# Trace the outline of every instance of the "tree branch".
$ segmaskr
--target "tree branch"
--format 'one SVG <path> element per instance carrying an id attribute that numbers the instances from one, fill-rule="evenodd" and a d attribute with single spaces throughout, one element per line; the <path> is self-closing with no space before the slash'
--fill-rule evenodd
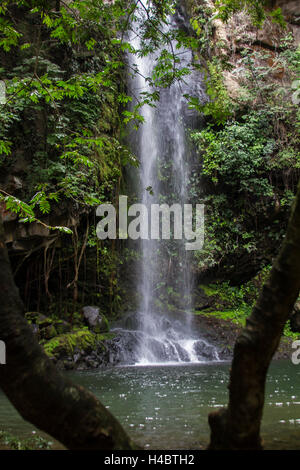
<path id="1" fill-rule="evenodd" d="M 65 445 L 68 449 L 111 450 L 117 449 L 127 450 L 136 448 L 114 416 L 90 392 L 66 379 L 63 374 L 57 371 L 36 340 L 30 327 L 22 315 L 24 311 L 23 305 L 13 279 L 6 246 L 4 240 L 4 228 L 0 216 L 0 288 L 2 293 L 0 307 L 0 339 L 6 343 L 7 364 L 1 366 L 0 379 L 0 385 L 6 395 L 24 419 L 51 435 Z"/>

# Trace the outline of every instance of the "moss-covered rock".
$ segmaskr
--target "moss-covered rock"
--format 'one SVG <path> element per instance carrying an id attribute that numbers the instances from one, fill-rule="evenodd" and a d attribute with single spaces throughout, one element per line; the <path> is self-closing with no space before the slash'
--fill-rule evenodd
<path id="1" fill-rule="evenodd" d="M 39 326 L 39 328 L 48 327 L 46 326 L 52 325 L 53 321 L 50 317 L 48 317 L 43 314 L 39 312 L 33 312 L 35 311 L 31 312 L 27 312 L 25 313 L 25 317 L 29 324 L 34 324 Z"/>
<path id="2" fill-rule="evenodd" d="M 43 344 L 44 349 L 47 355 L 51 358 L 55 358 L 57 359 L 74 355 L 74 351 L 76 348 L 81 351 L 83 351 L 88 354 L 97 348 L 97 335 L 85 328 L 72 331 L 69 333 L 59 335 L 51 339 Z"/>
<path id="3" fill-rule="evenodd" d="M 41 341 L 45 351 L 49 358 L 54 361 L 59 368 L 68 370 L 75 369 L 81 370 L 99 367 L 105 365 L 109 362 L 109 356 L 106 344 L 116 336 L 112 333 L 107 333 L 97 334 L 89 330 L 85 327 L 72 330 L 71 332 L 59 335 L 47 341 Z"/>
<path id="4" fill-rule="evenodd" d="M 82 308 L 82 315 L 84 318 L 85 323 L 86 323 L 91 330 L 96 333 L 105 333 L 109 332 L 109 323 L 106 317 L 102 312 L 101 314 L 99 307 L 93 306 L 86 306 Z"/>
<path id="5" fill-rule="evenodd" d="M 53 324 L 41 329 L 40 332 L 40 338 L 48 340 L 57 336 L 57 331 L 54 325 Z"/>
<path id="6" fill-rule="evenodd" d="M 57 334 L 62 334 L 70 332 L 72 329 L 71 324 L 63 320 L 55 320 L 54 324 L 57 332 Z"/>
<path id="7" fill-rule="evenodd" d="M 34 332 L 39 340 L 49 340 L 55 337 L 59 334 L 70 332 L 72 328 L 70 324 L 63 320 L 59 319 L 53 319 L 42 314 L 38 312 L 28 312 L 24 315 L 26 319 L 31 326 Z"/>

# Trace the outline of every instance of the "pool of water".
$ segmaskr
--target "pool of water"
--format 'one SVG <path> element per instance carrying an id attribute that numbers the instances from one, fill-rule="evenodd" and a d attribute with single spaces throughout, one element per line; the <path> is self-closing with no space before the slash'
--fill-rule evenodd
<path id="1" fill-rule="evenodd" d="M 209 363 L 207 364 L 197 364 L 133 367 L 117 367 L 100 371 L 70 372 L 66 374 L 77 383 L 83 385 L 101 399 L 102 403 L 118 418 L 130 435 L 140 444 L 149 449 L 204 449 L 209 439 L 209 430 L 207 418 L 209 412 L 225 405 L 228 400 L 227 387 L 230 363 Z M 300 366 L 295 366 L 289 361 L 277 361 L 271 365 L 267 381 L 265 407 L 262 425 L 262 435 L 267 449 L 299 449 L 300 425 Z M 21 418 L 0 391 L 0 428 L 22 437 L 28 437 L 35 429 Z"/>

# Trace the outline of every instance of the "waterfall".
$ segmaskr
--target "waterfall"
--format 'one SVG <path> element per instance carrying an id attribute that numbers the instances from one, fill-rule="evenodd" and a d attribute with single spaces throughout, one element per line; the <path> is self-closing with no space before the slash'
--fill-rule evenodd
<path id="1" fill-rule="evenodd" d="M 143 239 L 135 243 L 141 253 L 141 261 L 138 267 L 138 285 L 139 305 L 134 319 L 127 331 L 123 331 L 118 343 L 120 349 L 129 350 L 128 361 L 140 364 L 148 364 L 170 362 L 194 362 L 218 359 L 216 349 L 201 338 L 194 336 L 191 323 L 192 315 L 187 312 L 192 309 L 192 278 L 189 257 L 191 253 L 185 250 L 184 240 L 174 240 L 172 236 L 170 240 Z M 140 202 L 150 210 L 151 204 L 180 204 L 182 208 L 188 201 L 188 185 L 190 170 L 190 152 L 186 134 L 186 124 L 191 122 L 191 117 L 186 100 L 183 96 L 186 92 L 204 100 L 203 80 L 198 71 L 186 77 L 186 82 L 174 82 L 170 87 L 159 90 L 160 97 L 155 107 L 145 104 L 140 112 L 144 119 L 132 142 L 133 150 L 140 160 L 139 172 L 140 176 L 138 194 Z M 144 92 L 153 92 L 146 77 L 151 76 L 159 52 L 145 56 L 131 54 L 128 58 L 129 70 L 136 69 L 138 73 L 130 74 L 129 89 L 134 101 L 138 101 Z M 190 66 L 192 60 L 192 51 L 185 49 L 179 50 L 182 67 Z M 136 51 L 140 48 L 140 37 L 132 32 L 129 42 Z M 178 14 L 171 19 L 169 28 L 177 28 Z"/>

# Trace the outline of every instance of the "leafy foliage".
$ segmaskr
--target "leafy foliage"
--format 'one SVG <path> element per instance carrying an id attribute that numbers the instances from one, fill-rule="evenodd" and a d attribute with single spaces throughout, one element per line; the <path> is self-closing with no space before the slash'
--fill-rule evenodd
<path id="1" fill-rule="evenodd" d="M 281 10 L 281 8 L 277 8 L 268 12 L 266 7 L 268 7 L 270 2 L 267 0 L 217 0 L 216 5 L 217 13 L 219 18 L 226 22 L 233 14 L 238 12 L 242 10 L 246 10 L 250 15 L 255 26 L 261 26 L 265 19 L 269 15 L 276 22 L 282 26 L 285 26 L 285 22 Z"/>
<path id="2" fill-rule="evenodd" d="M 224 85 L 222 75 L 222 70 L 220 64 L 216 59 L 211 61 L 207 61 L 206 86 L 206 92 L 209 98 L 207 102 L 200 103 L 198 97 L 189 97 L 189 108 L 198 110 L 201 113 L 212 118 L 215 123 L 219 125 L 223 123 L 233 114 L 234 107 L 229 97 L 225 86 Z"/>
<path id="3" fill-rule="evenodd" d="M 33 436 L 29 438 L 25 439 L 19 439 L 18 437 L 14 436 L 9 433 L 4 431 L 0 431 L 0 443 L 6 446 L 12 450 L 51 450 L 54 442 L 49 441 L 43 437 L 35 434 L 33 431 Z"/>
<path id="4" fill-rule="evenodd" d="M 26 270 L 34 269 L 39 263 L 44 271 L 46 293 L 50 298 L 51 290 L 59 292 L 60 298 L 52 301 L 62 310 L 74 309 L 69 300 L 68 291 L 62 293 L 62 287 L 52 278 L 48 281 L 52 267 L 59 268 L 59 283 L 74 286 L 74 299 L 78 284 L 83 302 L 87 291 L 91 299 L 107 308 L 111 315 L 120 308 L 120 291 L 118 279 L 118 267 L 121 261 L 118 246 L 110 247 L 105 243 L 99 244 L 92 229 L 86 226 L 93 217 L 92 211 L 98 204 L 117 199 L 123 179 L 123 170 L 129 165 L 138 166 L 138 161 L 123 142 L 127 124 L 132 122 L 136 128 L 144 121 L 139 111 L 145 102 L 153 107 L 159 98 L 159 87 L 167 87 L 176 80 L 183 80 L 189 71 L 180 64 L 180 47 L 186 45 L 196 49 L 199 41 L 182 31 L 164 32 L 169 15 L 174 12 L 175 1 L 166 0 L 149 4 L 143 1 L 119 0 L 112 2 L 97 0 L 47 2 L 39 0 L 8 0 L 0 4 L 0 53 L 2 66 L 0 77 L 6 84 L 6 104 L 0 107 L 0 168 L 1 200 L 6 211 L 16 213 L 20 223 L 39 223 L 49 230 L 58 229 L 68 235 L 71 231 L 67 223 L 72 223 L 73 236 L 60 248 L 56 245 L 42 256 L 31 259 Z M 142 94 L 137 105 L 129 109 L 128 105 L 132 99 L 127 93 L 125 71 L 127 54 L 145 55 L 157 51 L 158 46 L 162 49 L 152 76 L 146 77 L 153 90 Z M 127 41 L 128 30 L 133 29 L 141 36 L 141 49 L 136 51 Z M 15 174 L 21 182 L 16 188 L 6 176 Z M 57 219 L 69 221 L 58 227 L 48 221 Z M 76 282 L 69 282 L 74 269 Z M 39 309 L 39 292 L 36 305 Z M 76 273 L 80 266 L 79 280 Z M 138 73 L 134 67 L 130 73 Z M 20 277 L 24 274 L 21 267 Z"/>
<path id="5" fill-rule="evenodd" d="M 255 112 L 242 116 L 241 122 L 234 121 L 226 123 L 222 130 L 215 132 L 209 127 L 201 132 L 192 134 L 193 139 L 198 142 L 200 149 L 204 149 L 203 174 L 209 176 L 214 183 L 218 183 L 220 177 L 225 185 L 229 185 L 235 188 L 239 192 L 247 193 L 252 192 L 258 196 L 262 195 L 272 197 L 273 193 L 272 187 L 267 179 L 263 177 L 266 173 L 269 163 L 276 148 L 276 143 L 272 135 L 268 117 L 265 113 L 259 112 Z"/>
<path id="6" fill-rule="evenodd" d="M 254 275 L 260 267 L 271 261 L 283 236 L 290 208 L 294 195 L 299 174 L 299 113 L 293 92 L 297 87 L 296 79 L 299 72 L 299 50 L 295 47 L 292 35 L 288 34 L 282 39 L 280 49 L 276 52 L 253 48 L 249 45 L 241 49 L 238 64 L 240 68 L 239 83 L 239 96 L 234 99 L 230 98 L 223 83 L 223 72 L 232 70 L 232 56 L 225 61 L 223 57 L 207 59 L 207 68 L 211 71 L 207 76 L 207 88 L 210 101 L 201 105 L 195 102 L 195 107 L 207 116 L 206 127 L 190 134 L 198 149 L 201 165 L 201 173 L 197 168 L 191 177 L 190 184 L 190 192 L 196 202 L 204 202 L 206 206 L 206 228 L 204 249 L 195 255 L 198 267 L 201 271 L 228 278 L 237 283 Z M 229 9 L 219 10 L 229 15 L 245 7 L 244 2 L 221 2 L 227 5 Z M 279 81 L 284 73 L 285 82 Z"/>

